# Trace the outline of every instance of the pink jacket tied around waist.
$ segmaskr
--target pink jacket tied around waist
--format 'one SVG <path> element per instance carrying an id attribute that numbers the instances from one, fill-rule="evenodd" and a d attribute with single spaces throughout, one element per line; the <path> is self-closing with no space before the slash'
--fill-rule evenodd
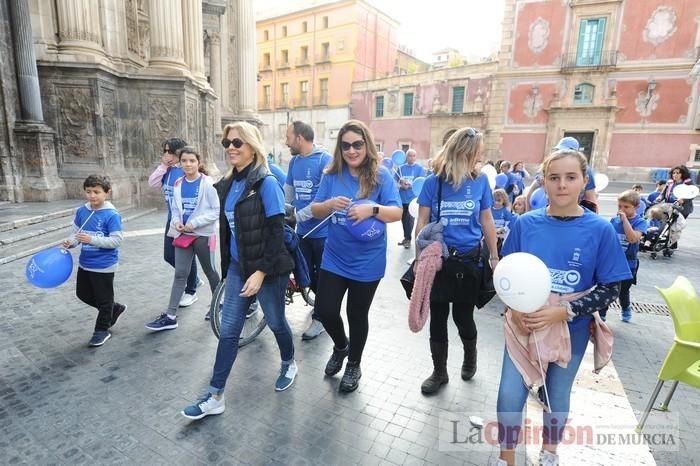
<path id="1" fill-rule="evenodd" d="M 554 363 L 565 369 L 571 358 L 571 342 L 567 321 L 558 322 L 536 332 L 524 334 L 513 322 L 511 312 L 506 312 L 505 317 L 505 338 L 506 348 L 511 359 L 528 387 L 543 385 L 537 353 L 535 339 L 539 347 L 545 375 L 549 363 Z M 611 360 L 613 344 L 613 333 L 600 317 L 596 311 L 590 324 L 590 339 L 594 345 L 594 373 L 598 373 Z M 564 295 L 552 293 L 547 301 L 549 305 L 556 306 L 561 300 L 573 301 L 589 293 L 591 289 L 583 292 Z"/>
<path id="2" fill-rule="evenodd" d="M 409 309 L 409 327 L 411 331 L 418 332 L 422 329 L 428 319 L 430 306 L 430 296 L 432 287 L 436 273 L 442 268 L 442 241 L 434 241 L 422 250 L 419 258 L 416 262 L 415 278 L 413 290 L 410 300 Z"/>

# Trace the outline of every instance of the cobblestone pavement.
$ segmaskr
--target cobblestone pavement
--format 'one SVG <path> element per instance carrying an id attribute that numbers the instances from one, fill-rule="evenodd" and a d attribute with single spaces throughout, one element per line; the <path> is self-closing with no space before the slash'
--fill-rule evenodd
<path id="1" fill-rule="evenodd" d="M 370 317 L 370 332 L 363 362 L 363 377 L 357 392 L 345 396 L 337 393 L 338 377 L 323 377 L 323 368 L 333 346 L 326 334 L 308 343 L 300 340 L 310 312 L 298 299 L 287 311 L 294 332 L 299 375 L 292 389 L 276 394 L 273 386 L 279 367 L 279 354 L 272 335 L 267 328 L 253 343 L 241 350 L 227 387 L 226 413 L 191 423 L 178 413 L 207 387 L 217 342 L 203 316 L 211 294 L 201 290 L 199 302 L 179 312 L 179 329 L 151 335 L 143 325 L 166 308 L 173 271 L 161 258 L 163 213 L 155 213 L 129 223 L 115 282 L 117 300 L 130 306 L 113 330 L 113 338 L 100 348 L 86 347 L 96 315 L 74 296 L 74 279 L 54 291 L 31 288 L 23 277 L 26 259 L 0 266 L 0 300 L 3 312 L 0 333 L 0 461 L 7 464 L 326 464 L 453 464 L 484 465 L 496 452 L 495 447 L 471 445 L 448 451 L 440 441 L 451 438 L 439 421 L 460 412 L 493 420 L 503 349 L 502 326 L 497 300 L 476 314 L 479 333 L 479 371 L 470 383 L 460 380 L 461 345 L 453 325 L 450 330 L 449 384 L 435 397 L 423 397 L 419 384 L 432 371 L 426 331 L 413 335 L 407 328 L 407 302 L 397 281 L 412 253 L 395 245 L 400 238 L 400 225 L 390 226 L 388 273 L 378 289 Z M 655 383 L 656 375 L 674 335 L 668 316 L 635 314 L 632 325 L 624 325 L 611 319 L 616 336 L 615 366 L 595 377 L 587 373 L 577 385 L 571 413 L 614 408 L 629 414 L 643 408 Z M 624 453 L 604 464 L 696 464 L 700 449 L 694 440 L 700 427 L 700 392 L 680 385 L 670 408 L 680 416 L 680 452 L 655 452 L 653 459 Z M 633 300 L 660 303 L 652 285 L 668 286 L 680 272 L 698 283 L 696 240 L 688 239 L 673 259 L 643 262 L 639 286 L 633 289 Z M 576 458 L 571 464 L 597 464 L 593 448 L 562 457 Z M 613 402 L 603 396 L 606 391 L 615 392 Z M 693 219 L 688 230 L 700 230 Z"/>

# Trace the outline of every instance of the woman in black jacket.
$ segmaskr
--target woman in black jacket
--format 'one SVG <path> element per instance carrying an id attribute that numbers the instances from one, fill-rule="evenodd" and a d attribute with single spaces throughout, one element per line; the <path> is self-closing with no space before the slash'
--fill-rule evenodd
<path id="1" fill-rule="evenodd" d="M 279 184 L 269 171 L 260 134 L 257 128 L 246 122 L 235 122 L 224 127 L 222 143 L 231 164 L 231 170 L 215 185 L 220 201 L 220 235 L 222 275 L 226 280 L 225 296 L 222 313 L 221 330 L 213 372 L 207 393 L 194 404 L 183 410 L 183 415 L 191 419 L 224 412 L 224 387 L 237 354 L 240 336 L 250 304 L 257 295 L 268 325 L 273 332 L 279 346 L 282 363 L 279 376 L 275 384 L 275 390 L 282 391 L 290 387 L 296 375 L 297 367 L 294 361 L 294 348 L 291 330 L 285 316 L 285 292 L 289 275 L 294 263 L 284 244 L 284 195 Z"/>

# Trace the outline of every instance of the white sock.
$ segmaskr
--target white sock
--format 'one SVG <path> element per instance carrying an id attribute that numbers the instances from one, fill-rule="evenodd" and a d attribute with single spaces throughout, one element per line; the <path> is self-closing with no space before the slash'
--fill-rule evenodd
<path id="1" fill-rule="evenodd" d="M 171 320 L 176 320 L 177 316 L 176 318 L 176 315 L 167 314 L 168 318 L 173 319 Z"/>

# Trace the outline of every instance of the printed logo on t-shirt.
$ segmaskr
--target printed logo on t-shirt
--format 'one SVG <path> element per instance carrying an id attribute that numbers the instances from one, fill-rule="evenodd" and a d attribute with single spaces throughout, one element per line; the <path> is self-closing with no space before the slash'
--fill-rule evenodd
<path id="1" fill-rule="evenodd" d="M 225 211 L 225 215 L 229 224 L 231 231 L 235 231 L 235 221 L 234 212 L 232 211 Z"/>
<path id="2" fill-rule="evenodd" d="M 442 223 L 445 225 L 469 225 L 476 205 L 474 201 L 470 199 L 463 201 L 447 201 L 445 200 L 441 201 L 441 206 L 440 210 Z"/>
<path id="3" fill-rule="evenodd" d="M 576 270 L 560 270 L 552 268 L 549 268 L 552 284 L 551 288 L 553 292 L 562 293 L 571 293 L 575 291 L 575 286 L 581 281 L 581 274 Z"/>
<path id="4" fill-rule="evenodd" d="M 308 201 L 312 200 L 313 190 L 314 185 L 312 179 L 308 179 L 304 180 L 294 180 L 294 185 L 296 197 L 297 200 Z M 311 173 L 307 173 L 307 177 L 309 177 Z"/>

